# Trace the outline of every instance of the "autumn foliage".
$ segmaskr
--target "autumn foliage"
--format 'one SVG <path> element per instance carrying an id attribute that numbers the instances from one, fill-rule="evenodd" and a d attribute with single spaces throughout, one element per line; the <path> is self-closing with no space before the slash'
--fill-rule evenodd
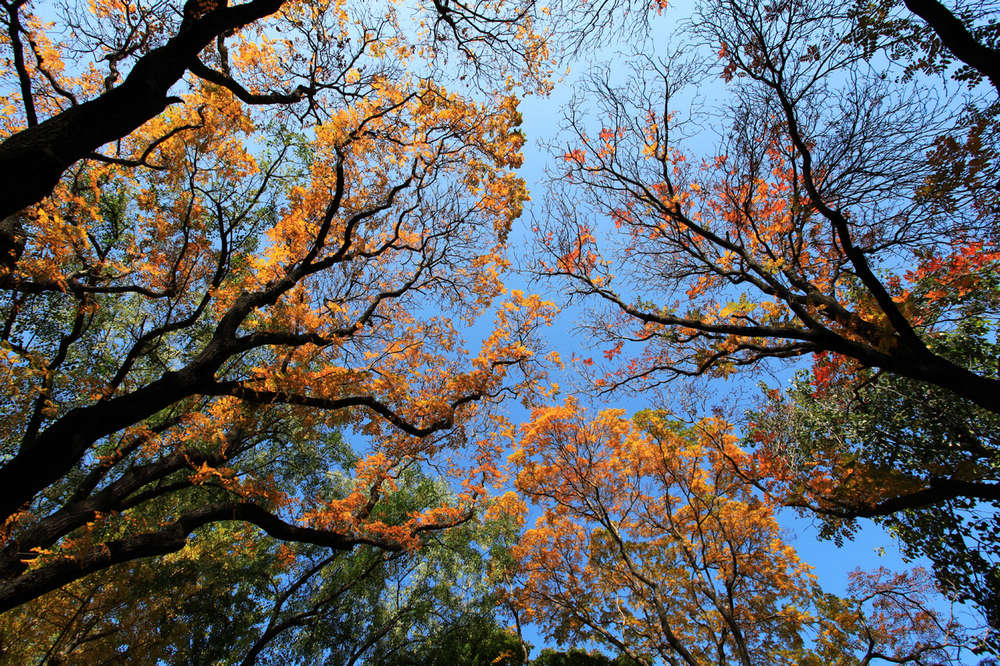
<path id="1" fill-rule="evenodd" d="M 919 575 L 885 580 L 886 574 L 855 574 L 852 602 L 821 592 L 811 571 L 784 540 L 775 518 L 776 506 L 733 470 L 728 460 L 742 454 L 728 425 L 712 418 L 687 427 L 656 412 L 641 413 L 632 423 L 618 410 L 606 410 L 589 421 L 580 405 L 569 399 L 564 405 L 536 410 L 524 429 L 514 458 L 520 467 L 516 487 L 542 511 L 533 529 L 527 529 L 515 551 L 521 566 L 521 585 L 513 594 L 524 611 L 559 641 L 595 640 L 615 647 L 641 663 L 810 663 L 868 663 L 876 654 L 903 662 L 946 655 L 942 650 L 966 640 L 927 606 L 928 582 Z"/>
<path id="2" fill-rule="evenodd" d="M 893 528 L 909 554 L 934 559 L 936 577 L 957 599 L 975 602 L 996 629 L 1000 615 L 996 558 L 997 442 L 993 424 L 1000 411 L 996 340 L 1000 313 L 996 131 L 997 127 L 995 9 L 963 7 L 955 14 L 936 2 L 907 2 L 905 7 L 811 1 L 753 6 L 738 2 L 702 2 L 682 27 L 687 38 L 658 60 L 642 56 L 630 75 L 597 69 L 565 113 L 564 133 L 552 147 L 556 164 L 546 217 L 536 229 L 547 259 L 535 272 L 556 279 L 570 296 L 596 307 L 583 325 L 604 354 L 585 359 L 590 387 L 600 394 L 665 390 L 669 381 L 694 377 L 734 381 L 743 370 L 792 372 L 776 361 L 800 359 L 808 369 L 787 392 L 769 386 L 745 426 L 758 458 L 738 472 L 789 504 L 814 512 L 826 524 L 825 534 L 841 539 L 867 517 Z"/>
<path id="3" fill-rule="evenodd" d="M 995 157 L 991 147 L 996 109 L 991 88 L 968 92 L 968 104 L 923 104 L 920 97 L 965 87 L 929 81 L 889 83 L 896 70 L 881 70 L 855 41 L 863 36 L 854 13 L 822 0 L 746 10 L 737 2 L 704 2 L 688 26 L 693 49 L 708 44 L 714 51 L 703 58 L 685 57 L 681 49 L 622 80 L 600 70 L 584 85 L 575 107 L 568 110 L 548 222 L 538 230 L 549 259 L 538 273 L 561 277 L 568 290 L 608 306 L 588 328 L 611 350 L 630 342 L 632 363 L 609 366 L 598 387 L 649 386 L 676 376 L 724 376 L 770 358 L 793 358 L 819 353 L 942 387 L 989 411 L 1000 412 L 997 373 L 974 368 L 939 351 L 934 341 L 971 309 L 994 318 L 997 308 L 992 280 L 997 268 Z M 707 85 L 702 70 L 726 82 L 719 108 L 686 112 L 690 98 Z M 725 127 L 719 141 L 709 145 L 704 116 Z"/>
<path id="4" fill-rule="evenodd" d="M 280 653 L 302 661 L 431 662 L 437 644 L 444 663 L 528 663 L 524 623 L 533 622 L 556 642 L 605 646 L 620 663 L 843 663 L 948 661 L 965 646 L 998 651 L 995 638 L 973 637 L 930 601 L 936 586 L 954 601 L 970 601 L 1000 630 L 1000 580 L 995 556 L 976 553 L 964 534 L 995 547 L 998 479 L 1000 256 L 998 210 L 996 23 L 985 6 L 946 8 L 932 0 L 848 4 L 819 0 L 759 4 L 705 0 L 681 26 L 686 37 L 661 61 L 639 54 L 630 77 L 597 70 L 566 109 L 548 193 L 533 212 L 538 256 L 517 257 L 528 271 L 601 308 L 584 320 L 594 351 L 565 369 L 543 336 L 561 306 L 511 284 L 512 245 L 528 247 L 518 222 L 531 199 L 523 176 L 521 98 L 551 91 L 564 64 L 606 35 L 640 35 L 668 8 L 665 2 L 240 0 L 95 0 L 85 3 L 4 0 L 0 46 L 0 462 L 0 656 L 29 661 L 265 661 Z M 931 555 L 931 574 L 855 573 L 847 599 L 825 593 L 778 528 L 777 511 L 787 504 L 820 516 L 823 535 L 848 539 L 867 517 L 892 529 L 913 557 Z M 803 361 L 789 390 L 768 389 L 752 413 L 673 421 L 653 390 L 678 377 L 728 378 L 776 358 Z M 638 389 L 647 411 L 606 410 L 587 420 L 584 395 L 605 396 Z M 722 103 L 684 115 L 691 91 L 707 84 Z M 561 392 L 552 372 L 580 395 L 543 408 Z M 512 405 L 535 409 L 519 430 Z M 706 151 L 707 128 L 722 138 Z"/>
<path id="5" fill-rule="evenodd" d="M 10 608 L 112 564 L 180 550 L 193 531 L 218 521 L 245 520 L 276 538 L 345 550 L 364 543 L 395 550 L 415 548 L 424 533 L 466 522 L 485 482 L 492 480 L 492 444 L 474 444 L 498 416 L 489 407 L 518 385 L 532 386 L 539 369 L 530 334 L 552 311 L 536 296 L 504 292 L 505 238 L 526 197 L 523 183 L 509 171 L 520 164 L 517 100 L 501 91 L 478 103 L 394 64 L 414 50 L 385 18 L 372 27 L 335 4 L 253 3 L 187 15 L 163 50 L 224 26 L 211 57 L 222 70 L 199 76 L 207 66 L 195 57 L 188 63 L 195 74 L 169 101 L 171 106 L 98 152 L 81 154 L 43 199 L 8 217 L 19 255 L 4 269 L 2 506 L 3 510 L 2 608 Z M 117 38 L 130 48 L 106 58 L 113 68 L 134 60 L 132 74 L 117 88 L 115 74 L 67 67 L 47 39 L 49 24 L 18 2 L 8 10 L 39 53 L 25 59 L 23 88 L 49 90 L 21 112 L 7 108 L 4 150 L 49 124 L 70 123 L 82 107 L 126 95 L 131 78 L 165 52 L 146 47 L 170 35 L 171 22 L 121 3 L 102 3 L 64 18 L 105 51 Z M 279 483 L 281 449 L 297 439 L 321 443 L 336 429 L 351 429 L 367 442 L 350 491 L 338 496 Z M 458 445 L 473 447 L 464 467 L 447 468 L 460 492 L 452 502 L 385 522 L 375 509 L 402 472 Z M 307 95 L 260 100 L 234 81 L 259 89 L 275 85 L 299 65 L 298 51 L 309 46 L 324 74 L 298 112 L 286 106 Z M 465 326 L 497 303 L 493 328 L 470 353 L 449 313 Z M 253 12 L 274 15 L 271 28 L 243 20 Z M 123 35 L 117 31 L 131 19 L 145 32 Z M 265 115 L 253 109 L 264 101 L 278 106 Z M 272 41 L 269 31 L 285 30 L 289 38 Z"/>

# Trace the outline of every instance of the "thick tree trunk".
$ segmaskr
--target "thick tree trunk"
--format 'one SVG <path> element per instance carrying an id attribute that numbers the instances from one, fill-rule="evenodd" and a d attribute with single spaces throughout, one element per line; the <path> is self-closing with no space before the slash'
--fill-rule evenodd
<path id="1" fill-rule="evenodd" d="M 173 101 L 168 92 L 181 78 L 200 52 L 220 34 L 246 25 L 277 11 L 285 0 L 254 0 L 248 3 L 213 12 L 189 26 L 185 25 L 167 44 L 151 51 L 140 58 L 123 83 L 94 99 L 69 109 L 32 127 L 22 130 L 0 143 L 0 173 L 6 174 L 0 192 L 0 220 L 48 196 L 62 175 L 71 165 L 106 144 L 126 136 L 163 111 Z"/>

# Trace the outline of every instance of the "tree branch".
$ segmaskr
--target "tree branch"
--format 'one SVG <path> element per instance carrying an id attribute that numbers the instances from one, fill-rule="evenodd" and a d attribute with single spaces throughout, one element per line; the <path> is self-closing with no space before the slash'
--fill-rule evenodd
<path id="1" fill-rule="evenodd" d="M 366 537 L 350 537 L 342 534 L 292 525 L 252 503 L 217 503 L 183 514 L 175 521 L 158 530 L 104 543 L 99 547 L 81 555 L 63 557 L 41 565 L 7 582 L 0 590 L 0 614 L 90 573 L 101 570 L 113 565 L 137 559 L 176 552 L 186 545 L 188 536 L 197 529 L 211 523 L 238 520 L 255 525 L 275 539 L 311 544 L 346 551 L 362 543 L 397 552 L 402 549 L 398 544 Z"/>
<path id="2" fill-rule="evenodd" d="M 6 184 L 0 191 L 0 220 L 48 196 L 64 172 L 70 165 L 94 152 L 104 144 L 125 137 L 179 99 L 167 95 L 169 89 L 180 80 L 200 52 L 220 34 L 237 29 L 278 11 L 286 0 L 254 0 L 246 3 L 212 12 L 183 28 L 164 45 L 143 55 L 122 83 L 94 99 L 68 109 L 34 126 L 17 133 L 0 143 L 0 172 L 8 174 Z"/>
<path id="3" fill-rule="evenodd" d="M 189 67 L 190 71 L 198 77 L 227 89 L 243 102 L 254 105 L 275 104 L 290 104 L 300 101 L 309 91 L 307 87 L 299 85 L 292 93 L 281 93 L 273 92 L 265 94 L 251 93 L 229 76 L 210 68 L 196 58 Z"/>
<path id="4" fill-rule="evenodd" d="M 960 60 L 988 78 L 996 89 L 1000 93 L 1000 50 L 985 46 L 973 36 L 962 22 L 946 7 L 935 0 L 904 0 L 906 7 L 925 21 L 949 51 Z"/>

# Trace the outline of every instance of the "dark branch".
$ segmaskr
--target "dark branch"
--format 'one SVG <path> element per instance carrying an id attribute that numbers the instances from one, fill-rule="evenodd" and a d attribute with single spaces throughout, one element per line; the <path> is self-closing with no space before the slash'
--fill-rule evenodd
<path id="1" fill-rule="evenodd" d="M 169 89 L 180 80 L 202 50 L 221 34 L 244 26 L 276 12 L 285 0 L 253 0 L 246 3 L 212 12 L 183 29 L 164 45 L 149 52 L 139 59 L 123 83 L 94 99 L 68 109 L 55 116 L 15 134 L 0 144 L 0 172 L 8 174 L 5 185 L 0 191 L 0 219 L 39 201 L 50 193 L 66 169 L 72 164 L 96 151 L 103 145 L 126 136 L 178 100 L 168 95 Z"/>
<path id="2" fill-rule="evenodd" d="M 225 88 L 234 94 L 237 98 L 246 103 L 254 105 L 273 104 L 290 104 L 295 103 L 302 99 L 309 91 L 305 86 L 298 86 L 292 93 L 283 93 L 273 92 L 265 94 L 251 93 L 229 76 L 210 68 L 196 58 L 189 68 L 192 73 L 205 80 Z"/>
<path id="3" fill-rule="evenodd" d="M 217 503 L 189 512 L 158 530 L 104 543 L 99 547 L 81 555 L 64 557 L 42 565 L 6 583 L 0 591 L 0 614 L 88 574 L 127 561 L 176 552 L 184 547 L 190 534 L 200 527 L 217 522 L 239 520 L 255 525 L 275 539 L 305 543 L 341 550 L 350 550 L 356 545 L 364 543 L 392 551 L 401 550 L 401 546 L 395 543 L 364 537 L 350 537 L 342 534 L 292 525 L 252 503 Z"/>
<path id="4" fill-rule="evenodd" d="M 994 87 L 1000 92 L 1000 50 L 988 47 L 977 40 L 954 14 L 936 0 L 903 0 L 908 9 L 920 17 L 928 24 L 948 50 L 960 60 L 989 78 Z"/>

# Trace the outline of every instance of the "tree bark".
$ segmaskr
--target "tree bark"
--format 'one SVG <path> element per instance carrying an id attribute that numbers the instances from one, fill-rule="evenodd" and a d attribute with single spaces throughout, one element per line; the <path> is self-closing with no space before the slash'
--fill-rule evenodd
<path id="1" fill-rule="evenodd" d="M 904 0 L 906 7 L 925 21 L 949 51 L 958 59 L 987 77 L 996 89 L 1000 92 L 1000 50 L 985 46 L 972 35 L 960 19 L 936 0 Z"/>
<path id="2" fill-rule="evenodd" d="M 212 12 L 190 24 L 182 24 L 180 31 L 164 45 L 151 51 L 140 58 L 124 81 L 118 86 L 94 99 L 70 108 L 38 124 L 14 134 L 0 144 L 0 173 L 8 174 L 0 191 L 0 219 L 17 212 L 49 195 L 62 175 L 71 165 L 106 144 L 126 136 L 160 113 L 170 104 L 180 100 L 169 95 L 169 90 L 197 60 L 197 55 L 220 34 L 239 28 L 276 12 L 286 0 L 255 0 L 241 5 Z"/>
<path id="3" fill-rule="evenodd" d="M 256 505 L 248 503 L 221 503 L 207 506 L 182 515 L 175 521 L 156 531 L 144 533 L 105 543 L 85 554 L 59 559 L 32 570 L 4 583 L 0 590 L 0 614 L 86 575 L 117 564 L 145 557 L 168 554 L 180 550 L 186 544 L 188 535 L 198 528 L 214 522 L 237 520 L 254 524 L 276 539 L 314 544 L 340 550 L 349 550 L 360 543 L 369 543 L 387 550 L 400 550 L 400 545 L 388 543 L 376 543 L 369 539 L 353 538 L 341 534 L 291 525 Z"/>

